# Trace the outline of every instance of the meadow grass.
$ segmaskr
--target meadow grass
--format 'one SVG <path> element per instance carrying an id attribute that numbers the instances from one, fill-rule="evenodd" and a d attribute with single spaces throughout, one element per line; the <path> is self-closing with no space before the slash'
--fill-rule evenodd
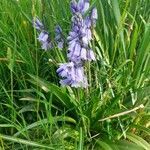
<path id="1" fill-rule="evenodd" d="M 70 0 L 1 0 L 0 3 L 0 150 L 32 150 L 30 149 L 39 150 L 53 149 L 60 150 L 66 149 L 79 150 L 95 150 L 99 149 L 106 150 L 149 150 L 150 134 L 150 115 L 149 111 L 150 107 L 150 20 L 150 0 L 92 0 L 91 5 L 97 7 L 99 17 L 96 28 L 93 32 L 94 39 L 91 44 L 93 49 L 96 54 L 97 61 L 86 65 L 87 74 L 90 86 L 86 89 L 79 88 L 61 87 L 59 83 L 59 78 L 56 72 L 58 64 L 66 61 L 67 44 L 62 51 L 55 47 L 49 51 L 43 51 L 40 46 L 37 40 L 37 32 L 32 26 L 32 21 L 33 17 L 38 16 L 42 21 L 50 33 L 53 41 L 54 37 L 54 27 L 58 24 L 62 27 L 65 38 L 71 28 L 71 23 Z"/>

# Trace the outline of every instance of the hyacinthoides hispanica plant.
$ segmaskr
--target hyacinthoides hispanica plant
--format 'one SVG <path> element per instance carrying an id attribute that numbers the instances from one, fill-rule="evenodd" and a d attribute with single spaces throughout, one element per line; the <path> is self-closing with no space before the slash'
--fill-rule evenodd
<path id="1" fill-rule="evenodd" d="M 68 46 L 68 52 L 67 57 L 69 62 L 60 65 L 60 66 L 57 70 L 58 75 L 63 79 L 60 81 L 61 85 L 66 86 L 77 87 L 75 88 L 81 87 L 86 88 L 88 85 L 87 77 L 86 77 L 84 69 L 84 65 L 85 61 L 94 61 L 96 60 L 95 55 L 93 51 L 89 45 L 92 39 L 92 28 L 96 25 L 96 21 L 98 17 L 96 8 L 92 8 L 92 10 L 86 15 L 85 15 L 88 10 L 90 7 L 90 1 L 88 0 L 81 0 L 77 1 L 73 0 L 72 2 L 71 0 L 71 9 L 72 15 L 73 15 L 71 20 L 72 24 L 72 27 L 68 37 L 67 36 Z M 42 46 L 43 47 L 41 48 L 46 50 L 52 48 L 52 43 L 49 36 L 48 32 L 44 30 L 44 26 L 43 25 L 39 20 L 40 19 L 35 19 L 33 23 L 33 25 L 37 30 L 41 32 L 39 35 L 38 39 Z M 64 41 L 62 37 L 61 36 L 62 30 L 60 26 L 56 26 L 55 33 L 56 31 L 56 35 L 55 39 L 59 48 L 63 48 Z"/>
<path id="2" fill-rule="evenodd" d="M 66 40 L 68 44 L 67 55 L 67 62 L 63 63 L 60 64 L 59 67 L 56 72 L 61 78 L 60 83 L 63 87 L 66 86 L 78 88 L 87 88 L 89 87 L 87 74 L 87 69 L 91 69 L 85 67 L 85 63 L 87 62 L 96 61 L 96 56 L 91 46 L 91 43 L 93 39 L 93 30 L 96 25 L 96 21 L 98 18 L 97 10 L 96 7 L 92 7 L 92 10 L 90 7 L 90 1 L 88 0 L 81 0 L 77 1 L 73 0 L 70 4 L 71 11 L 72 15 L 71 20 L 71 30 L 70 30 Z M 52 49 L 51 45 L 53 45 L 50 37 L 47 31 L 45 31 L 44 26 L 38 18 L 34 19 L 33 25 L 37 30 L 39 32 L 38 40 L 41 44 L 42 45 L 42 49 L 49 50 L 47 49 Z M 62 36 L 62 30 L 58 24 L 55 28 L 55 35 L 56 33 L 55 39 L 54 39 L 57 44 L 57 47 L 62 49 L 63 48 L 64 40 Z M 80 91 L 78 91 L 76 96 L 75 97 L 76 104 L 81 106 L 80 96 L 78 92 Z M 85 121 L 83 117 L 80 117 L 83 119 L 81 119 L 84 125 L 84 130 L 87 134 L 86 128 Z M 79 110 L 77 111 L 81 112 L 81 111 L 80 107 L 83 107 L 79 106 Z M 88 99 L 88 94 L 86 91 L 86 96 Z M 88 101 L 87 100 L 82 103 L 87 103 Z"/>
<path id="3" fill-rule="evenodd" d="M 88 61 L 95 60 L 95 56 L 93 51 L 92 50 L 89 46 L 89 44 L 92 39 L 92 33 L 91 29 L 94 24 L 95 26 L 95 22 L 97 18 L 97 12 L 96 8 L 93 8 L 91 12 L 85 18 L 84 16 L 86 12 L 89 8 L 90 6 L 89 1 L 80 1 L 77 3 L 76 1 L 72 1 L 71 4 L 71 8 L 73 16 L 72 19 L 72 28 L 67 39 L 68 39 L 68 55 L 67 53 L 68 60 L 71 62 L 64 64 L 63 63 L 57 71 L 57 72 L 63 79 L 59 82 L 63 85 L 68 85 L 72 87 L 82 87 L 86 88 L 88 85 L 87 78 L 84 73 L 83 64 L 84 66 L 84 61 Z"/>
<path id="4" fill-rule="evenodd" d="M 0 107 L 0 149 L 36 149 L 46 149 L 50 148 L 55 149 L 73 149 L 71 150 L 81 149 L 128 150 L 135 149 L 137 150 L 150 149 L 148 144 L 144 139 L 148 140 L 146 132 L 150 134 L 148 129 L 149 125 L 148 119 L 149 115 L 147 113 L 148 109 L 146 101 L 149 89 L 148 81 L 149 69 L 148 65 L 149 59 L 148 47 L 150 39 L 150 27 L 147 21 L 149 17 L 149 4 L 148 0 L 134 0 L 130 1 L 108 0 L 90 0 L 90 7 L 84 15 L 82 15 L 81 9 L 72 4 L 79 4 L 79 1 L 72 1 L 71 8 L 71 12 L 69 6 L 71 0 L 42 0 L 34 1 L 23 0 L 18 1 L 12 0 L 10 1 L 0 0 L 0 35 L 0 45 L 1 49 L 0 66 L 1 77 L 0 84 L 0 96 L 1 100 Z M 75 41 L 78 45 L 82 47 L 82 55 L 78 55 L 73 49 L 69 50 L 69 46 L 72 39 L 67 38 L 78 24 L 78 20 L 90 16 L 94 1 L 97 7 L 99 16 L 94 34 L 93 40 L 86 44 L 86 38 L 82 39 L 84 35 L 77 35 L 81 42 Z M 60 77 L 57 76 L 56 70 L 61 67 L 60 63 L 72 65 L 76 65 L 76 60 L 81 61 L 79 68 L 83 67 L 84 75 L 89 83 L 84 89 L 82 82 L 78 84 L 71 84 L 75 82 L 70 82 L 61 86 L 58 82 L 61 77 L 61 81 L 69 78 L 62 77 L 62 73 L 70 73 L 67 69 L 60 73 Z M 37 16 L 42 16 L 42 20 L 37 21 L 38 28 L 33 37 L 31 23 L 31 2 L 35 4 L 35 8 Z M 95 59 L 93 63 L 88 59 L 87 51 L 93 49 Z M 37 44 L 36 37 L 37 32 L 39 43 L 44 51 L 39 51 Z M 44 7 L 41 11 L 41 2 L 45 3 Z M 90 69 L 92 82 L 89 81 Z M 97 79 L 94 80 L 95 76 L 94 72 L 97 72 Z M 66 38 L 61 40 L 62 36 L 61 31 Z M 62 30 L 57 26 L 54 24 L 59 24 L 62 28 Z M 52 47 L 48 45 L 52 42 Z M 46 61 L 50 58 L 51 62 Z M 136 144 L 131 143 L 132 140 Z M 76 88 L 71 87 L 76 85 Z M 94 85 L 95 82 L 99 84 Z"/>
<path id="5" fill-rule="evenodd" d="M 61 92 L 62 88 L 58 90 L 54 85 L 46 86 L 51 89 L 56 96 L 58 91 L 61 93 L 63 103 L 67 105 L 68 113 L 71 109 L 72 113 L 73 111 L 72 115 L 77 122 L 79 122 L 78 127 L 80 127 L 79 133 L 81 137 L 81 142 L 83 137 L 86 137 L 88 142 L 94 138 L 102 135 L 104 137 L 108 136 L 112 141 L 115 136 L 111 130 L 111 125 L 117 124 L 114 122 L 111 123 L 110 119 L 114 118 L 118 118 L 117 128 L 123 132 L 115 134 L 118 134 L 117 138 L 123 138 L 121 137 L 127 138 L 125 133 L 128 127 L 123 127 L 121 121 L 119 117 L 125 114 L 127 114 L 139 109 L 143 108 L 143 104 L 131 110 L 104 118 L 105 119 L 100 119 L 100 115 L 102 117 L 109 115 L 112 110 L 113 106 L 122 107 L 119 103 L 121 102 L 117 103 L 122 95 L 121 94 L 116 96 L 110 80 L 107 77 L 105 78 L 108 85 L 108 90 L 102 95 L 96 93 L 102 93 L 105 88 L 100 85 L 100 87 L 91 91 L 85 92 L 85 90 L 82 91 L 82 88 L 88 89 L 91 84 L 88 81 L 88 77 L 87 73 L 90 67 L 85 67 L 87 61 L 89 65 L 91 61 L 96 61 L 96 55 L 93 50 L 91 44 L 92 39 L 93 41 L 93 30 L 96 25 L 96 22 L 98 18 L 97 9 L 94 7 L 91 8 L 89 0 L 80 0 L 78 1 L 74 0 L 70 2 L 71 10 L 71 29 L 67 37 L 67 46 L 68 44 L 67 53 L 67 58 L 66 62 L 61 63 L 56 71 L 60 78 L 61 78 L 60 83 L 63 87 L 65 86 L 67 90 L 68 94 Z M 38 19 L 36 24 L 35 22 L 35 27 L 38 31 L 40 27 L 40 33 L 38 39 L 42 45 L 49 39 L 48 32 L 45 31 L 43 25 Z M 62 29 L 60 29 L 58 25 L 55 29 L 56 35 L 55 40 L 57 44 L 58 48 L 64 49 L 63 48 L 64 41 L 61 35 Z M 103 60 L 104 66 L 103 64 L 104 73 L 106 70 L 106 66 L 110 68 L 109 63 Z M 108 103 L 112 104 L 112 107 L 106 108 Z M 95 35 L 98 43 L 99 41 L 98 36 Z M 71 87 L 76 87 L 77 91 L 73 88 Z M 100 101 L 100 99 L 105 99 L 104 101 Z M 100 124 L 103 128 L 101 131 Z M 98 144 L 103 145 L 102 142 Z M 45 49 L 51 49 L 50 47 Z M 70 96 L 68 99 L 68 95 Z M 48 89 L 45 90 L 48 91 Z"/>

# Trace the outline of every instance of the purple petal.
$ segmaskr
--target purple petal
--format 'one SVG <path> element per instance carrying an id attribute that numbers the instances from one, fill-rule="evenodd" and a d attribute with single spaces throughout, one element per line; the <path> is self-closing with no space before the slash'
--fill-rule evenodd
<path id="1" fill-rule="evenodd" d="M 63 49 L 64 44 L 63 40 L 62 42 L 58 42 L 58 45 L 57 45 L 59 49 Z"/>
<path id="2" fill-rule="evenodd" d="M 92 9 L 91 18 L 97 20 L 98 18 L 98 16 L 97 9 L 95 8 Z"/>
<path id="3" fill-rule="evenodd" d="M 48 39 L 48 33 L 44 31 L 43 32 L 42 31 L 37 39 L 41 42 L 46 42 Z"/>
<path id="4" fill-rule="evenodd" d="M 81 45 L 78 43 L 77 43 L 74 49 L 74 56 L 77 56 L 77 58 L 80 54 L 81 49 Z"/>
<path id="5" fill-rule="evenodd" d="M 95 62 L 96 59 L 93 51 L 92 50 L 88 50 L 87 57 L 89 61 L 94 60 Z"/>
<path id="6" fill-rule="evenodd" d="M 81 51 L 81 59 L 86 60 L 87 59 L 86 54 L 87 56 L 87 52 L 85 48 L 82 48 Z"/>
<path id="7" fill-rule="evenodd" d="M 44 27 L 42 23 L 39 19 L 35 18 L 34 20 L 33 18 L 33 27 L 34 27 L 38 30 L 42 30 Z"/>

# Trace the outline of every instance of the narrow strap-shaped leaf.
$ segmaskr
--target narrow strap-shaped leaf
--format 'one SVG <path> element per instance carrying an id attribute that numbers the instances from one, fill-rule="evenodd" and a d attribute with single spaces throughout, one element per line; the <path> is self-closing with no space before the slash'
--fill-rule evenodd
<path id="1" fill-rule="evenodd" d="M 127 138 L 138 145 L 142 147 L 146 150 L 150 150 L 150 144 L 145 141 L 145 140 L 138 136 L 134 134 L 128 133 L 127 136 Z"/>
<path id="2" fill-rule="evenodd" d="M 17 143 L 18 143 L 30 146 L 41 148 L 54 149 L 53 147 L 43 145 L 36 142 L 26 140 L 14 137 L 6 135 L 0 134 L 0 138 L 2 138 L 2 139 Z"/>

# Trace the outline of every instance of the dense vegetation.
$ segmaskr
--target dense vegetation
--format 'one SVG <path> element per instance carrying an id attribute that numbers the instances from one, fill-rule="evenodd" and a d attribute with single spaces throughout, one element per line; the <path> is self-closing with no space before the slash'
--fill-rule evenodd
<path id="1" fill-rule="evenodd" d="M 59 24 L 63 31 L 64 37 L 66 38 L 71 28 L 71 21 L 70 0 L 0 0 L 0 149 L 5 150 L 27 150 L 36 149 L 43 150 L 48 149 L 69 150 L 93 150 L 99 149 L 106 150 L 150 150 L 150 128 L 150 101 L 150 17 L 150 0 L 91 0 L 91 6 L 96 6 L 98 10 L 98 18 L 96 27 L 93 33 L 94 37 L 91 46 L 96 55 L 96 62 L 85 63 L 85 68 L 87 72 L 89 85 L 87 89 L 82 88 L 62 87 L 59 83 L 60 79 L 56 73 L 59 63 L 66 62 L 67 41 L 62 51 L 55 46 L 51 50 L 45 51 L 41 49 L 41 45 L 37 40 L 37 32 L 32 25 L 32 20 L 36 15 L 40 18 L 50 33 L 52 41 L 54 41 L 55 34 L 54 30 L 55 26 Z"/>

